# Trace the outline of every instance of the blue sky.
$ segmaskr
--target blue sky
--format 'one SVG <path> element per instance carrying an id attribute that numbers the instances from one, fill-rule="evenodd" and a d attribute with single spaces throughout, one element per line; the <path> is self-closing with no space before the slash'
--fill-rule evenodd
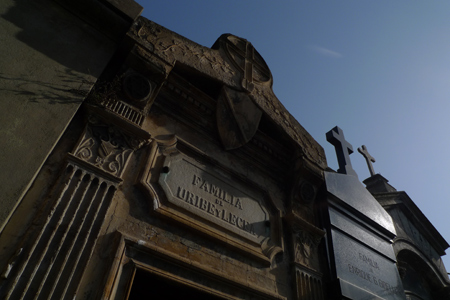
<path id="1" fill-rule="evenodd" d="M 325 140 L 325 133 L 336 125 L 343 129 L 346 139 L 353 145 L 352 164 L 362 181 L 370 175 L 363 157 L 356 150 L 364 143 L 375 160 L 374 169 L 390 181 L 397 190 L 404 190 L 446 239 L 450 243 L 450 173 L 450 139 L 447 134 L 450 128 L 450 1 L 295 0 L 278 1 L 254 0 L 201 1 L 197 0 L 159 1 L 139 0 L 144 9 L 143 16 L 202 45 L 210 47 L 222 33 L 231 33 L 249 40 L 265 60 L 271 70 L 274 80 L 273 89 L 278 98 L 307 131 L 324 147 L 329 167 L 338 169 L 334 147 Z M 450 248 L 443 260 L 450 273 Z"/>

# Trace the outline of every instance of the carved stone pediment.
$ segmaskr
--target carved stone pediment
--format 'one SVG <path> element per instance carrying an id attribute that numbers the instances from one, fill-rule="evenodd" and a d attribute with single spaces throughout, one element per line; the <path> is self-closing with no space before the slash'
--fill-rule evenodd
<path id="1" fill-rule="evenodd" d="M 211 49 L 187 40 L 181 36 L 144 18 L 139 18 L 128 34 L 139 46 L 139 52 L 143 59 L 148 61 L 162 70 L 166 74 L 170 72 L 170 68 L 178 64 L 194 69 L 200 74 L 234 90 L 243 92 L 248 94 L 258 108 L 262 111 L 302 149 L 305 158 L 321 169 L 326 169 L 326 159 L 323 149 L 312 137 L 295 119 L 278 100 L 272 89 L 272 77 L 269 69 L 262 58 L 247 40 L 231 35 L 222 35 Z"/>

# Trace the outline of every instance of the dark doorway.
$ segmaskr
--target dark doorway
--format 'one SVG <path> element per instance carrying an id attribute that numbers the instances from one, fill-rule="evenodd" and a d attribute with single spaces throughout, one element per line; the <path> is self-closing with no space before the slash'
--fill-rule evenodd
<path id="1" fill-rule="evenodd" d="M 138 269 L 136 272 L 132 285 L 128 300 L 150 299 L 155 300 L 189 299 L 204 300 L 223 300 L 223 299 L 198 290 L 188 286 L 177 283 Z"/>

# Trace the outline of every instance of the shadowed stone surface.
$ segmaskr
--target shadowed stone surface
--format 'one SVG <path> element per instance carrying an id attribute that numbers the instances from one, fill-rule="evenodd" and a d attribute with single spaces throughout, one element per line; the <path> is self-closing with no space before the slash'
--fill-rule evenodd
<path id="1" fill-rule="evenodd" d="M 372 221 L 381 226 L 391 234 L 395 234 L 395 229 L 390 216 L 360 182 L 356 177 L 337 173 L 325 172 L 325 179 L 328 192 Z"/>

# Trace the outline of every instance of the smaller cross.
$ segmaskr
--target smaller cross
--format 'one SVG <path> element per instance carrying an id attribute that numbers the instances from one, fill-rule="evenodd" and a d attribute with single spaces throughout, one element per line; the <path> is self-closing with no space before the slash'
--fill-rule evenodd
<path id="1" fill-rule="evenodd" d="M 326 137 L 328 142 L 335 146 L 336 152 L 339 168 L 336 172 L 349 175 L 357 176 L 356 172 L 352 169 L 351 161 L 349 156 L 353 151 L 352 145 L 346 141 L 343 132 L 340 128 L 336 126 L 333 129 L 326 133 Z"/>
<path id="2" fill-rule="evenodd" d="M 374 176 L 375 174 L 374 169 L 372 163 L 373 162 L 375 162 L 375 160 L 369 153 L 365 145 L 362 145 L 362 148 L 358 148 L 358 152 L 359 152 L 363 155 L 366 160 L 371 176 Z"/>

